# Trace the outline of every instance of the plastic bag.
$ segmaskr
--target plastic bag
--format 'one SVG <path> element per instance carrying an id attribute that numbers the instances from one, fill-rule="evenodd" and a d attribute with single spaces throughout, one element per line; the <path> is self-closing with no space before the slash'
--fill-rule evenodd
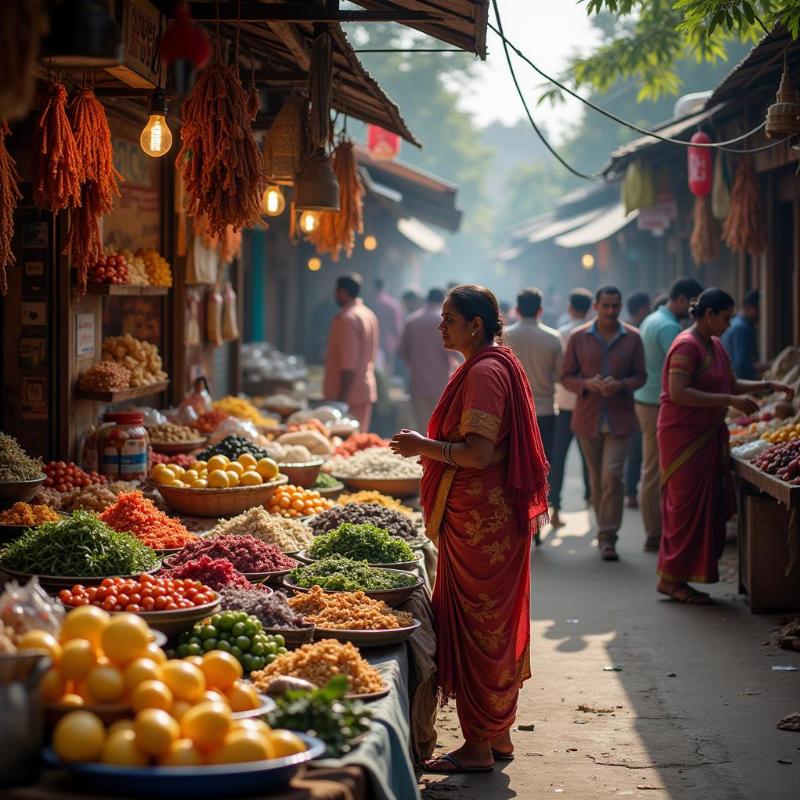
<path id="1" fill-rule="evenodd" d="M 18 637 L 31 630 L 36 629 L 44 630 L 58 638 L 65 613 L 64 607 L 56 600 L 48 595 L 39 584 L 37 578 L 33 577 L 23 587 L 15 581 L 9 582 L 0 598 L 0 626 L 7 626 L 13 628 Z"/>
<path id="2" fill-rule="evenodd" d="M 622 198 L 626 215 L 637 209 L 650 207 L 656 204 L 656 195 L 655 180 L 652 167 L 640 159 L 633 161 L 628 165 L 623 182 L 622 193 Z"/>
<path id="3" fill-rule="evenodd" d="M 200 302 L 197 297 L 191 296 L 186 299 L 186 319 L 185 342 L 186 346 L 197 346 L 201 344 L 200 324 L 199 319 Z"/>
<path id="4" fill-rule="evenodd" d="M 206 336 L 207 342 L 216 347 L 223 345 L 222 326 L 223 298 L 218 289 L 207 292 L 206 301 Z"/>
<path id="5" fill-rule="evenodd" d="M 730 210 L 731 202 L 730 182 L 725 154 L 721 152 L 716 155 L 713 177 L 711 204 L 711 209 L 713 217 L 720 221 L 724 221 L 727 217 Z"/>
<path id="6" fill-rule="evenodd" d="M 223 295 L 222 330 L 222 337 L 226 342 L 238 340 L 239 336 L 237 302 L 237 297 L 230 282 L 226 282 L 225 289 Z"/>
<path id="7" fill-rule="evenodd" d="M 212 410 L 212 400 L 207 380 L 205 376 L 200 376 L 195 380 L 192 388 L 183 399 L 180 405 L 181 408 L 187 407 L 191 407 L 195 413 L 193 421 L 199 416 Z"/>
<path id="8" fill-rule="evenodd" d="M 167 417 L 158 410 L 148 407 L 140 407 L 133 404 L 127 404 L 118 409 L 122 411 L 140 413 L 144 416 L 143 424 L 147 426 L 154 426 L 166 424 L 168 421 Z"/>
<path id="9" fill-rule="evenodd" d="M 212 446 L 221 441 L 228 436 L 241 436 L 246 438 L 255 444 L 261 446 L 263 439 L 255 426 L 252 422 L 232 417 L 221 423 L 218 427 L 211 435 L 207 446 Z"/>

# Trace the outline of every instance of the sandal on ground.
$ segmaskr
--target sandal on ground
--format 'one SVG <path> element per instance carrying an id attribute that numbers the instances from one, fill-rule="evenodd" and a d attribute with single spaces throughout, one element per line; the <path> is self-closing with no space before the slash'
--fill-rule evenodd
<path id="1" fill-rule="evenodd" d="M 666 596 L 674 602 L 690 605 L 710 605 L 714 603 L 713 599 L 706 593 L 701 592 L 688 585 L 682 585 L 670 590 L 658 589 L 658 592 Z"/>
<path id="2" fill-rule="evenodd" d="M 511 762 L 516 758 L 513 751 L 509 752 L 505 752 L 497 750 L 493 748 L 490 750 L 495 761 Z"/>
<path id="3" fill-rule="evenodd" d="M 421 768 L 424 772 L 438 774 L 486 773 L 493 771 L 493 765 L 477 766 L 463 766 L 457 758 L 451 754 L 442 754 L 422 763 Z M 443 769 L 436 768 L 432 766 L 440 762 L 444 762 L 452 767 Z"/>
<path id="4" fill-rule="evenodd" d="M 614 545 L 612 544 L 605 544 L 600 547 L 600 556 L 603 561 L 619 561 L 619 556 Z"/>

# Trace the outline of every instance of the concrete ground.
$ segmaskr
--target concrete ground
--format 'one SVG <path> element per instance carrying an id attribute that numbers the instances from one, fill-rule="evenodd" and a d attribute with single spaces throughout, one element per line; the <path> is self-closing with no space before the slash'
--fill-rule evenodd
<path id="1" fill-rule="evenodd" d="M 515 731 L 516 761 L 495 766 L 494 773 L 443 777 L 423 774 L 420 785 L 425 800 L 504 800 L 508 798 L 569 797 L 596 800 L 621 797 L 693 800 L 795 800 L 800 797 L 800 735 L 775 728 L 779 718 L 800 710 L 800 672 L 774 671 L 773 666 L 800 666 L 800 654 L 784 651 L 773 645 L 780 616 L 753 616 L 737 589 L 734 546 L 726 552 L 723 581 L 710 588 L 717 605 L 691 608 L 663 600 L 654 592 L 656 555 L 644 553 L 640 512 L 626 509 L 618 563 L 602 563 L 597 555 L 589 513 L 569 498 L 582 497 L 573 462 L 565 495 L 566 527 L 546 532 L 542 545 L 533 555 L 532 677 L 521 693 Z M 439 715 L 439 743 L 442 750 L 456 747 L 461 737 L 453 709 Z"/>

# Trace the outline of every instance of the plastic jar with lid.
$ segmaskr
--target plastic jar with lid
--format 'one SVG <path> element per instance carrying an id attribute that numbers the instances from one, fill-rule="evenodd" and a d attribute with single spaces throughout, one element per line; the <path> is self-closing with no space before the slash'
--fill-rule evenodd
<path id="1" fill-rule="evenodd" d="M 109 412 L 103 415 L 103 423 L 113 423 L 102 428 L 98 433 L 100 441 L 100 469 L 102 474 L 113 480 L 143 480 L 149 471 L 150 453 L 149 437 L 144 426 L 144 415 L 139 412 Z"/>

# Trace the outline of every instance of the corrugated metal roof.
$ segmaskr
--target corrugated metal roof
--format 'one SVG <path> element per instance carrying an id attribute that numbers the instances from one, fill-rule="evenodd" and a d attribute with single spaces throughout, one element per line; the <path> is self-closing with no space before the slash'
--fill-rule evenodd
<path id="1" fill-rule="evenodd" d="M 560 247 L 571 248 L 585 246 L 597 243 L 613 235 L 624 228 L 638 217 L 638 210 L 626 216 L 622 202 L 618 202 L 604 209 L 592 220 L 578 228 L 556 238 L 554 243 Z"/>

